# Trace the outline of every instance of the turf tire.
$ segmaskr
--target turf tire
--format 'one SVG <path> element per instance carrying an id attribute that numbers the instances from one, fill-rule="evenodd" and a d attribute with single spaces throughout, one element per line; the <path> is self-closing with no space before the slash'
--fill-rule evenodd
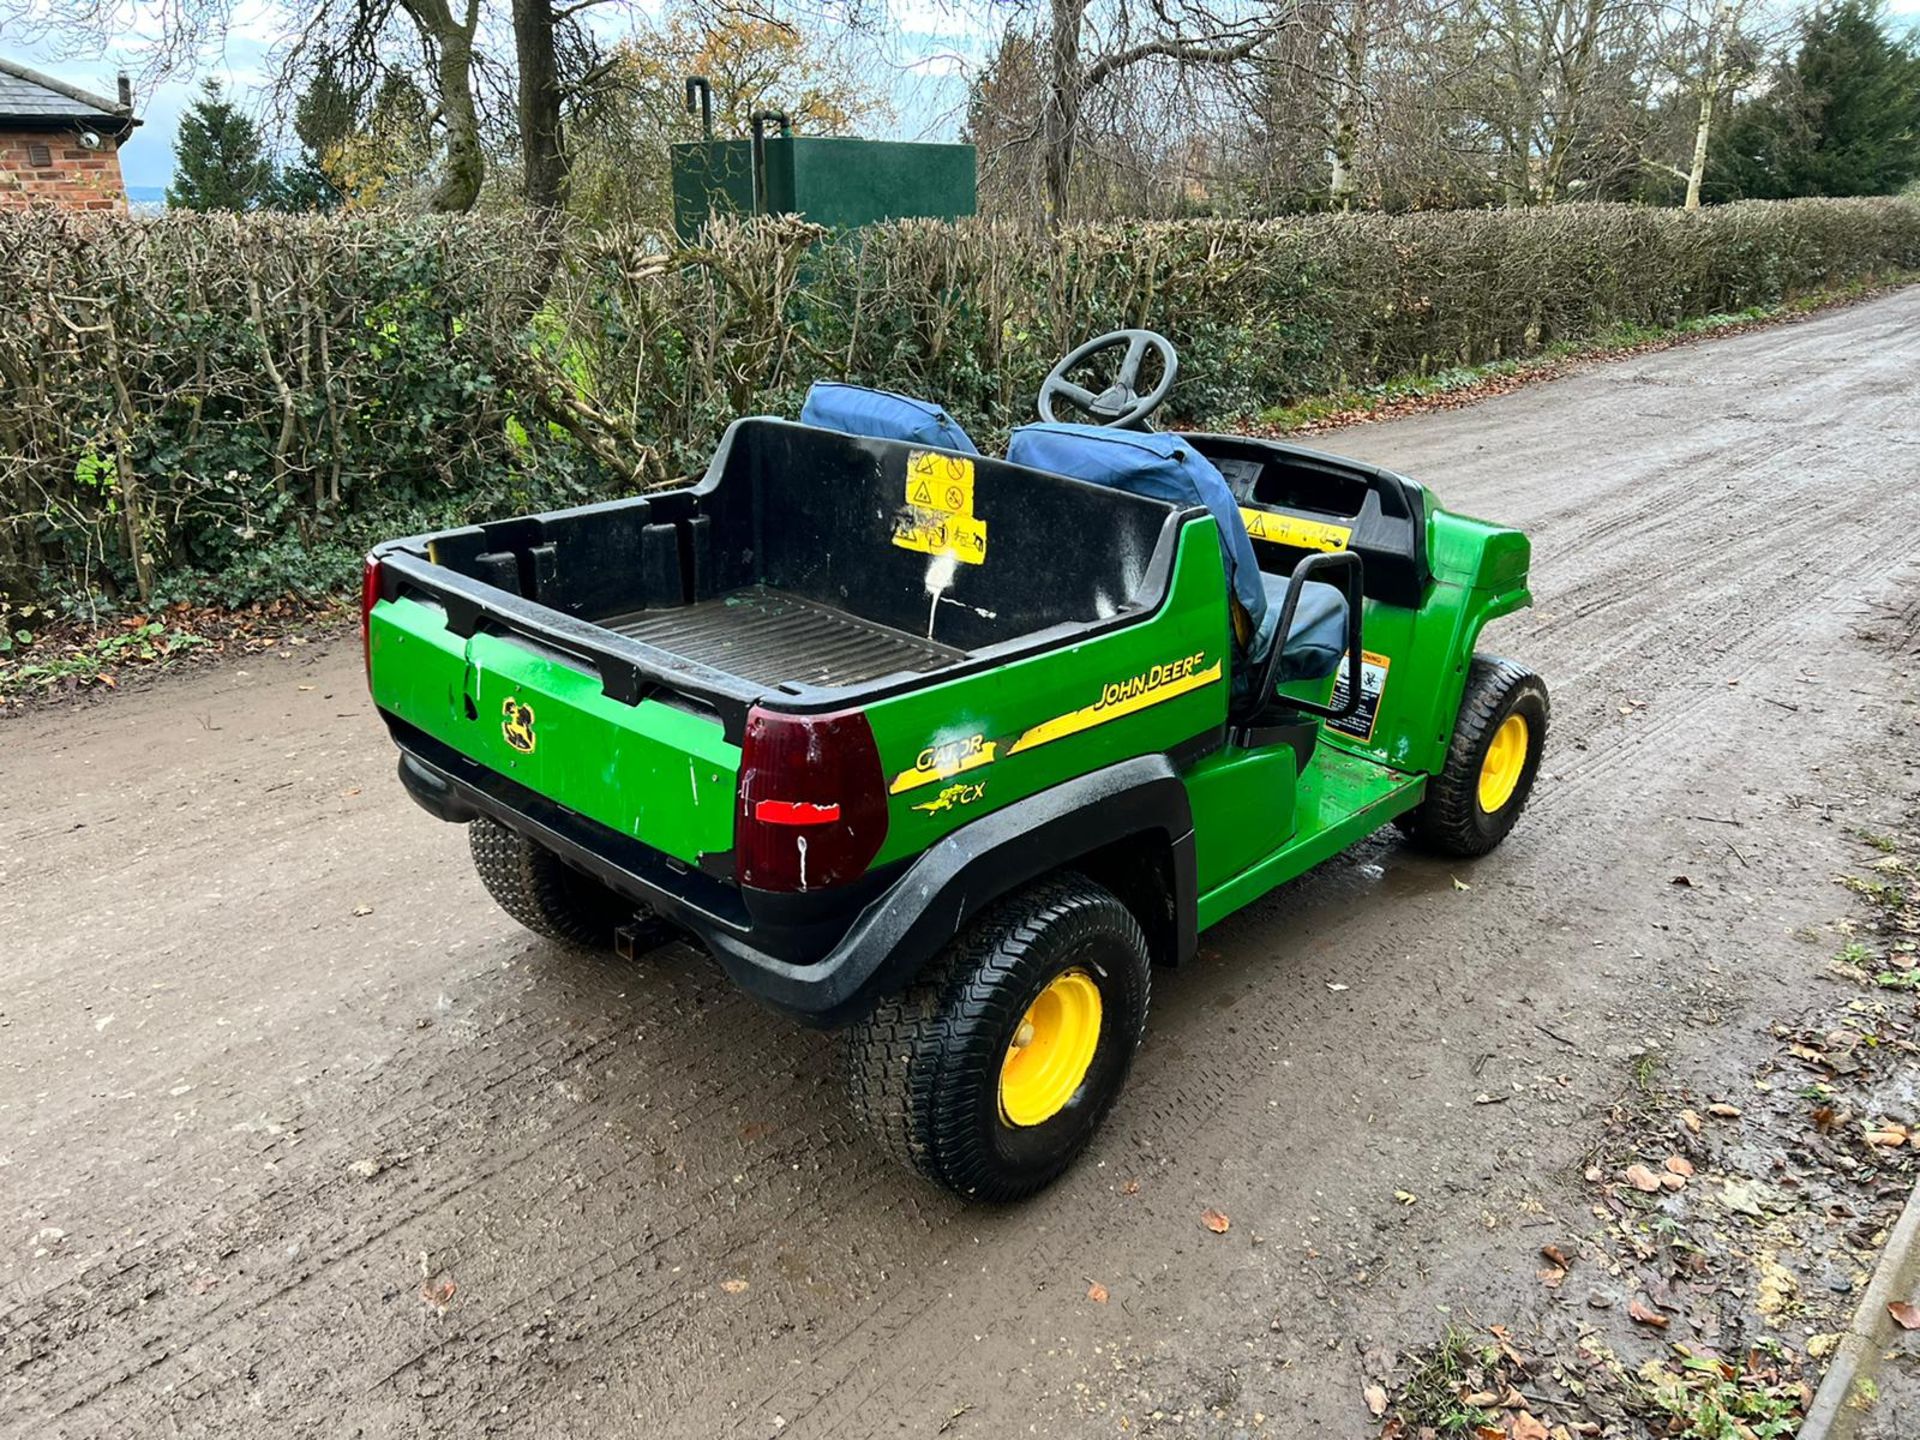
<path id="1" fill-rule="evenodd" d="M 531 839 L 484 816 L 469 824 L 469 843 L 475 867 L 483 886 L 507 914 L 531 931 L 556 941 L 594 948 L 612 948 L 616 928 L 633 920 L 639 908 L 587 875 L 565 864 L 560 858 Z"/>
<path id="2" fill-rule="evenodd" d="M 1134 915 L 1113 894 L 1078 874 L 1063 873 L 1009 896 L 984 912 L 905 990 L 886 997 L 848 1033 L 845 1052 L 847 1089 L 854 1115 L 888 1153 L 917 1173 L 963 1197 L 996 1202 L 1017 1200 L 1044 1188 L 1066 1170 L 1090 1139 L 1122 1089 L 1144 1029 L 1150 994 L 1150 955 Z M 1000 1069 L 1012 1038 L 1035 997 L 1057 976 L 1076 967 L 1088 973 L 1101 993 L 1100 1034 L 1084 1082 L 1060 1111 L 1036 1126 L 1015 1126 L 1003 1116 L 999 1097 Z"/>
<path id="3" fill-rule="evenodd" d="M 1510 660 L 1478 655 L 1473 658 L 1443 770 L 1429 781 L 1425 800 L 1399 823 L 1416 845 L 1440 855 L 1475 858 L 1491 851 L 1507 836 L 1527 803 L 1544 750 L 1550 717 L 1550 697 L 1541 676 Z M 1479 781 L 1489 745 L 1509 716 L 1518 713 L 1528 722 L 1528 750 L 1520 776 L 1510 796 L 1496 811 L 1488 812 L 1480 806 Z"/>

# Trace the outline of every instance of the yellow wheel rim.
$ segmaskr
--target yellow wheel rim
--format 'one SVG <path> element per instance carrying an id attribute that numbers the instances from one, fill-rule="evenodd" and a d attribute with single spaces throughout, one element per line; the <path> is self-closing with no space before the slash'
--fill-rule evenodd
<path id="1" fill-rule="evenodd" d="M 1497 812 L 1508 803 L 1517 787 L 1528 756 L 1530 733 L 1527 721 L 1520 714 L 1510 714 L 1496 732 L 1484 757 L 1478 784 L 1478 797 L 1481 810 L 1489 814 Z"/>
<path id="2" fill-rule="evenodd" d="M 1099 989 L 1085 972 L 1074 968 L 1055 978 L 1034 1001 L 1017 1028 L 1003 1059 L 999 1090 L 1002 1115 L 1012 1126 L 1039 1125 L 1061 1111 L 1081 1087 L 1098 1046 L 1103 1006 Z"/>

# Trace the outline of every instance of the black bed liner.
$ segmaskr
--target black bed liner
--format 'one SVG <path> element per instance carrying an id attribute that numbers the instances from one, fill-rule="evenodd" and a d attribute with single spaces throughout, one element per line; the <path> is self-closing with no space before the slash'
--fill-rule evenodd
<path id="1" fill-rule="evenodd" d="M 767 585 L 754 585 L 724 596 L 665 610 L 640 610 L 602 620 L 603 627 L 760 685 L 800 684 L 830 686 L 857 684 L 900 672 L 923 673 L 941 669 L 965 657 L 966 652 Z"/>
<path id="2" fill-rule="evenodd" d="M 899 543 L 913 520 L 907 470 L 931 453 L 904 442 L 854 437 L 762 416 L 733 421 L 701 482 L 691 486 L 410 537 L 376 547 L 378 596 L 422 601 L 443 610 L 448 634 L 466 640 L 483 630 L 545 652 L 596 676 L 606 697 L 624 705 L 671 698 L 717 715 L 730 743 L 741 744 L 752 706 L 771 702 L 787 713 L 815 714 L 869 705 L 927 683 L 961 679 L 1149 618 L 1169 593 L 1181 528 L 1206 513 L 986 457 L 960 457 L 972 476 L 971 517 L 981 529 L 980 552 L 967 564 L 948 559 L 939 601 L 932 596 L 935 559 L 917 544 Z M 1098 545 L 1061 544 L 1063 536 L 1098 535 Z M 924 637 L 937 604 L 937 641 Z"/>

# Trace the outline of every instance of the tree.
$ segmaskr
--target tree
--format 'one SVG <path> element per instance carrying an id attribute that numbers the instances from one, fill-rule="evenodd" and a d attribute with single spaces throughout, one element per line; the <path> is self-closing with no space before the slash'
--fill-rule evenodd
<path id="1" fill-rule="evenodd" d="M 1803 26 L 1797 54 L 1774 73 L 1766 90 L 1739 107 L 1728 127 L 1717 168 L 1726 174 L 1728 195 L 1763 198 L 1809 195 L 1869 195 L 1893 193 L 1920 174 L 1920 56 L 1913 41 L 1891 38 L 1876 0 L 1841 0 L 1810 15 Z"/>
<path id="2" fill-rule="evenodd" d="M 292 128 L 301 148 L 280 173 L 276 203 L 279 208 L 296 211 L 335 209 L 345 200 L 345 193 L 329 171 L 330 162 L 353 135 L 359 123 L 359 108 L 350 90 L 332 65 L 324 62 L 312 74 L 294 104 Z"/>
<path id="3" fill-rule="evenodd" d="M 1104 88 L 1140 72 L 1158 73 L 1178 88 L 1197 71 L 1245 69 L 1250 56 L 1279 29 L 1288 9 L 1270 0 L 1243 8 L 1228 0 L 1225 10 L 1214 9 L 1210 0 L 1154 0 L 1145 8 L 1119 0 L 1110 6 L 1096 6 L 1092 0 L 1048 0 L 1045 95 L 1041 118 L 1046 219 L 1056 225 L 1064 223 L 1070 214 L 1074 158 L 1088 101 Z"/>
<path id="4" fill-rule="evenodd" d="M 706 75 L 712 86 L 714 128 L 719 137 L 746 135 L 754 112 L 774 108 L 787 112 L 799 134 L 842 134 L 890 114 L 881 94 L 817 33 L 737 13 L 709 20 L 684 4 L 663 17 L 659 24 L 614 48 L 582 96 L 580 111 L 570 127 L 571 209 L 597 219 L 633 218 L 664 225 L 671 214 L 668 144 L 699 138 L 699 118 L 686 110 L 684 82 L 688 75 Z"/>
<path id="5" fill-rule="evenodd" d="M 169 207 L 199 211 L 251 211 L 271 203 L 275 188 L 274 169 L 266 157 L 259 126 L 225 99 L 218 81 L 210 78 L 203 82 L 200 96 L 182 117 L 176 149 L 176 172 L 166 194 Z"/>
<path id="6" fill-rule="evenodd" d="M 1655 13 L 1655 32 L 1649 44 L 1653 90 L 1662 96 L 1649 117 L 1647 168 L 1684 185 L 1684 208 L 1698 209 L 1705 194 L 1708 169 L 1736 92 L 1751 80 L 1767 46 L 1756 0 L 1673 0 Z M 1653 155 L 1683 153 L 1686 164 L 1674 164 Z"/>
<path id="7" fill-rule="evenodd" d="M 557 214 L 564 204 L 569 167 L 562 126 L 562 89 L 556 46 L 555 21 L 552 0 L 511 0 L 518 75 L 517 108 L 522 154 L 522 194 L 531 210 L 543 216 Z"/>
<path id="8" fill-rule="evenodd" d="M 1009 24 L 1002 33 L 983 68 L 970 79 L 962 140 L 976 147 L 979 208 L 988 215 L 1028 216 L 1039 213 L 1042 205 L 1039 166 L 1042 113 L 1045 102 L 1044 38 L 1028 29 Z"/>

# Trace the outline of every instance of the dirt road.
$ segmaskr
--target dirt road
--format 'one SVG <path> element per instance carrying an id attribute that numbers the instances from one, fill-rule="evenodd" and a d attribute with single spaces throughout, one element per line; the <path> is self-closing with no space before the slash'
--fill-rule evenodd
<path id="1" fill-rule="evenodd" d="M 1736 1082 L 1766 1023 L 1812 986 L 1848 898 L 1832 882 L 1849 830 L 1913 814 L 1920 743 L 1910 678 L 1920 660 L 1920 288 L 1803 323 L 1600 367 L 1470 409 L 1351 430 L 1318 443 L 1389 463 L 1431 483 L 1449 506 L 1523 526 L 1534 536 L 1537 609 L 1502 623 L 1489 643 L 1540 668 L 1555 688 L 1554 740 L 1531 812 L 1496 856 L 1450 868 L 1378 839 L 1210 932 L 1193 967 L 1157 976 L 1153 1023 L 1130 1089 L 1086 1162 L 1036 1203 L 1002 1212 L 965 1209 L 882 1164 L 842 1118 L 833 1041 L 759 1012 L 697 955 L 675 947 L 634 966 L 536 943 L 485 901 L 459 834 L 411 806 L 363 693 L 357 639 L 192 675 L 76 712 L 43 712 L 0 726 L 0 1432 L 16 1436 L 468 1433 L 679 1436 L 1368 1435 L 1362 1357 L 1427 1342 L 1450 1317 L 1514 1321 L 1584 1294 L 1544 1295 L 1533 1277 L 1544 1226 L 1583 1214 L 1582 1152 L 1639 1047 L 1703 1094 Z M 1225 1236 L 1198 1223 L 1209 1205 L 1232 1216 Z"/>

